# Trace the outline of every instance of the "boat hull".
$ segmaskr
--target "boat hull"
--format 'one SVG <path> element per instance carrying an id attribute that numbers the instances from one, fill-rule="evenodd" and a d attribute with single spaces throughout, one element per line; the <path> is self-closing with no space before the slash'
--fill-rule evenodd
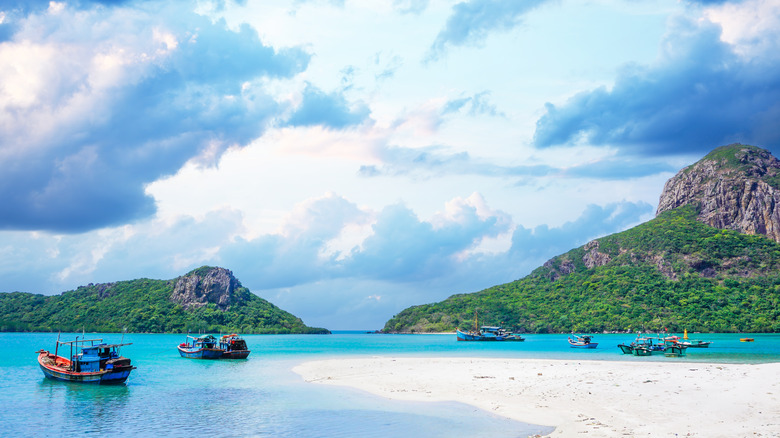
<path id="1" fill-rule="evenodd" d="M 678 345 L 673 345 L 665 347 L 664 352 L 665 357 L 680 357 L 685 356 L 686 351 L 686 347 Z"/>
<path id="2" fill-rule="evenodd" d="M 573 348 L 588 349 L 592 349 L 597 348 L 598 344 L 599 343 L 578 344 L 580 343 L 570 343 L 570 347 Z"/>
<path id="3" fill-rule="evenodd" d="M 618 346 L 624 355 L 625 354 L 632 354 L 633 352 L 633 348 L 635 348 L 631 345 L 622 344 L 618 344 Z"/>
<path id="4" fill-rule="evenodd" d="M 54 380 L 80 383 L 99 384 L 105 385 L 110 384 L 121 384 L 125 383 L 131 372 L 135 367 L 129 366 L 123 366 L 108 370 L 104 370 L 93 372 L 76 372 L 70 371 L 65 367 L 70 365 L 70 361 L 59 356 L 55 356 L 47 352 L 39 353 L 38 361 L 40 367 L 46 378 Z"/>
<path id="5" fill-rule="evenodd" d="M 687 346 L 687 348 L 708 348 L 711 343 L 712 342 L 703 342 L 701 343 L 684 344 L 682 344 Z"/>
<path id="6" fill-rule="evenodd" d="M 250 351 L 248 350 L 234 350 L 232 351 L 226 351 L 222 354 L 221 358 L 224 359 L 246 359 L 250 353 Z"/>
<path id="7" fill-rule="evenodd" d="M 179 352 L 181 357 L 195 359 L 219 359 L 223 356 L 224 350 L 216 348 L 194 348 L 196 349 L 181 347 L 183 346 L 176 346 Z"/>
<path id="8" fill-rule="evenodd" d="M 460 331 L 461 330 L 456 330 L 457 338 L 458 341 L 496 341 L 499 339 L 494 336 L 487 336 L 477 335 Z"/>

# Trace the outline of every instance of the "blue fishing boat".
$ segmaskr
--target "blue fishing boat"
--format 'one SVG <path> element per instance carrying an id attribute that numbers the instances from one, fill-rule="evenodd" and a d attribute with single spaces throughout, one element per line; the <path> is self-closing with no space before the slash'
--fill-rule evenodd
<path id="1" fill-rule="evenodd" d="M 226 359 L 243 359 L 247 358 L 250 352 L 244 339 L 235 334 L 220 336 L 219 347 L 225 351 L 222 354 L 221 358 Z"/>
<path id="2" fill-rule="evenodd" d="M 177 348 L 181 356 L 181 357 L 197 359 L 217 359 L 221 358 L 225 350 L 218 347 L 218 340 L 212 335 L 208 335 L 196 337 L 187 335 L 187 341 L 178 345 Z"/>
<path id="3" fill-rule="evenodd" d="M 131 360 L 121 356 L 119 351 L 122 346 L 131 345 L 131 343 L 105 344 L 102 339 L 86 339 L 78 340 L 78 336 L 75 341 L 63 342 L 57 339 L 54 354 L 42 349 L 38 351 L 38 363 L 45 376 L 50 379 L 70 382 L 104 384 L 120 384 L 125 382 L 134 368 L 131 364 Z M 59 347 L 69 347 L 68 357 L 60 356 Z"/>
<path id="4" fill-rule="evenodd" d="M 583 336 L 575 335 L 571 335 L 575 338 L 568 337 L 568 341 L 570 345 L 570 347 L 575 348 L 581 348 L 590 349 L 597 348 L 598 343 L 592 341 L 592 337 L 588 335 L 581 335 Z"/>

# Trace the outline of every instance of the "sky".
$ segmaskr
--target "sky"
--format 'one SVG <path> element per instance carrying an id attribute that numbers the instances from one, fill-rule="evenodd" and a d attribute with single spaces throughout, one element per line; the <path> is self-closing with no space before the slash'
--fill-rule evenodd
<path id="1" fill-rule="evenodd" d="M 226 267 L 252 292 L 303 319 L 307 325 L 337 329 L 378 329 L 402 309 L 520 279 L 549 259 L 596 238 L 624 230 L 653 218 L 665 180 L 718 146 L 740 141 L 780 153 L 780 2 L 773 0 L 232 0 L 82 0 L 70 1 L 2 0 L 0 12 L 0 291 L 57 294 L 84 285 L 142 278 L 172 279 L 203 265 Z"/>

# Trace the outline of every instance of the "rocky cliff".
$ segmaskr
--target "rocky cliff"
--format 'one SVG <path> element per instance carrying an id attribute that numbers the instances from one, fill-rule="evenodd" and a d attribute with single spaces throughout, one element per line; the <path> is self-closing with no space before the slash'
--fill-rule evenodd
<path id="1" fill-rule="evenodd" d="M 210 303 L 214 304 L 221 310 L 228 310 L 234 304 L 246 300 L 241 283 L 233 276 L 232 272 L 226 269 L 217 267 L 202 267 L 180 277 L 176 281 L 170 300 L 175 303 L 180 304 L 187 310 L 202 307 Z"/>
<path id="2" fill-rule="evenodd" d="M 780 238 L 780 162 L 767 151 L 756 147 L 735 144 L 717 148 L 698 162 L 682 170 L 666 183 L 655 218 L 625 231 L 602 237 L 553 258 L 524 278 L 469 294 L 456 294 L 441 302 L 410 307 L 400 312 L 386 323 L 384 332 L 442 332 L 469 325 L 476 310 L 485 323 L 500 323 L 514 331 L 571 333 L 579 332 L 683 330 L 717 332 L 780 332 Z"/>
<path id="3" fill-rule="evenodd" d="M 660 199 L 657 214 L 685 205 L 694 204 L 698 209 L 698 220 L 713 227 L 732 230 L 746 234 L 762 234 L 780 243 L 780 161 L 765 150 L 757 147 L 738 144 L 719 147 L 696 163 L 683 169 L 666 183 Z"/>

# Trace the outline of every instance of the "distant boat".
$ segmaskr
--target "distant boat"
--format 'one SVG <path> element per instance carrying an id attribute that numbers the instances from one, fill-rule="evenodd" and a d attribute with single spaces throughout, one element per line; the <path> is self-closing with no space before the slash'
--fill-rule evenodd
<path id="1" fill-rule="evenodd" d="M 740 342 L 754 342 L 754 338 L 740 338 Z"/>
<path id="2" fill-rule="evenodd" d="M 524 341 L 525 339 L 521 335 L 512 333 L 500 327 L 490 326 L 482 326 L 479 330 L 466 332 L 456 329 L 457 339 L 459 341 Z"/>
<path id="3" fill-rule="evenodd" d="M 243 359 L 247 358 L 250 352 L 244 339 L 235 334 L 220 336 L 219 347 L 225 351 L 222 354 L 221 358 L 226 359 Z"/>
<path id="4" fill-rule="evenodd" d="M 181 356 L 181 357 L 197 359 L 217 359 L 221 358 L 225 350 L 217 346 L 218 343 L 216 338 L 212 335 L 208 335 L 196 337 L 187 335 L 187 341 L 178 345 L 177 348 Z"/>
<path id="5" fill-rule="evenodd" d="M 463 331 L 458 328 L 456 330 L 457 341 L 524 341 L 525 339 L 521 335 L 512 333 L 499 326 L 479 326 L 478 314 L 475 310 L 474 328 L 469 331 Z"/>
<path id="6" fill-rule="evenodd" d="M 687 329 L 685 329 L 683 339 L 681 340 L 678 338 L 677 342 L 682 345 L 686 346 L 688 348 L 707 348 L 712 343 L 711 341 L 695 340 L 690 340 L 688 337 Z"/>
<path id="7" fill-rule="evenodd" d="M 576 335 L 572 335 L 574 339 L 570 336 L 567 340 L 572 348 L 583 348 L 590 349 L 597 348 L 598 343 L 592 342 L 592 337 L 588 335 L 584 335 L 580 336 Z"/>
<path id="8" fill-rule="evenodd" d="M 634 341 L 629 344 L 618 344 L 618 348 L 620 348 L 623 354 L 632 354 L 638 356 L 648 356 L 654 353 L 664 352 L 665 344 L 664 338 L 656 337 L 642 336 L 640 332 Z"/>
<path id="9" fill-rule="evenodd" d="M 131 371 L 137 368 L 131 365 L 131 360 L 120 355 L 119 348 L 132 343 L 108 344 L 103 343 L 101 339 L 86 339 L 78 340 L 78 336 L 75 341 L 63 342 L 57 340 L 54 354 L 42 349 L 38 351 L 38 363 L 45 376 L 50 379 L 73 382 L 104 384 L 120 384 L 126 381 Z M 59 346 L 69 346 L 69 357 L 59 356 Z"/>

